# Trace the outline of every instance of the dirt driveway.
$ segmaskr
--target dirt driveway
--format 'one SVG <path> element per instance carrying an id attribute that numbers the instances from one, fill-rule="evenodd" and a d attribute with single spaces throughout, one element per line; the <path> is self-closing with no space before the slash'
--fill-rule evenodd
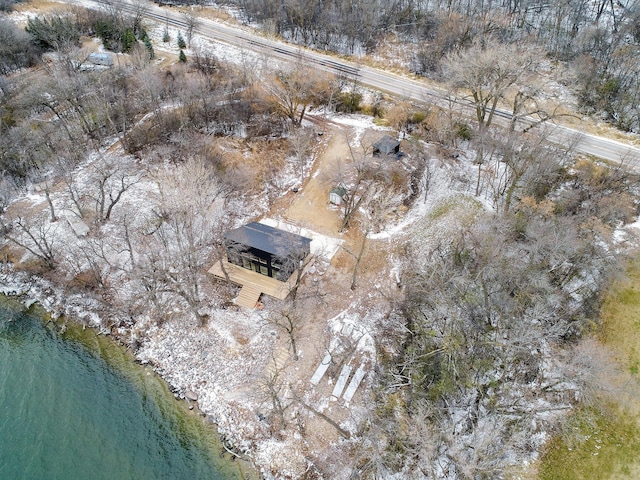
<path id="1" fill-rule="evenodd" d="M 329 192 L 334 186 L 336 173 L 349 155 L 349 149 L 347 141 L 349 131 L 343 127 L 327 123 L 325 135 L 328 139 L 328 144 L 315 163 L 310 179 L 300 192 L 296 195 L 284 214 L 285 219 L 289 220 L 293 223 L 303 226 L 322 234 L 334 237 L 339 235 L 338 229 L 340 225 L 340 212 L 338 208 L 329 205 Z"/>

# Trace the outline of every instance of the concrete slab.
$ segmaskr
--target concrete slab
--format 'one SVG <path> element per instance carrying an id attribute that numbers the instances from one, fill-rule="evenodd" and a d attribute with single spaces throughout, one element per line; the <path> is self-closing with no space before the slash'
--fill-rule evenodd
<path id="1" fill-rule="evenodd" d="M 344 240 L 326 236 L 312 230 L 300 227 L 281 221 L 269 218 L 266 218 L 259 221 L 261 223 L 300 235 L 307 237 L 312 239 L 310 247 L 312 254 L 330 261 L 337 252 Z"/>
<path id="2" fill-rule="evenodd" d="M 350 402 L 357 390 L 360 384 L 366 373 L 364 364 L 361 364 L 356 371 L 344 394 L 343 398 L 345 402 Z"/>
<path id="3" fill-rule="evenodd" d="M 331 363 L 331 357 L 330 353 L 326 353 L 323 359 L 317 368 L 310 381 L 314 385 L 318 385 L 318 384 L 326 372 L 329 367 Z"/>
<path id="4" fill-rule="evenodd" d="M 66 212 L 64 214 L 65 218 L 70 226 L 74 232 L 78 237 L 82 237 L 86 236 L 90 232 L 90 228 L 83 220 L 78 217 L 72 212 Z"/>
<path id="5" fill-rule="evenodd" d="M 349 376 L 351 372 L 352 368 L 350 365 L 344 365 L 339 377 L 333 389 L 332 396 L 338 398 L 340 397 L 347 382 Z"/>

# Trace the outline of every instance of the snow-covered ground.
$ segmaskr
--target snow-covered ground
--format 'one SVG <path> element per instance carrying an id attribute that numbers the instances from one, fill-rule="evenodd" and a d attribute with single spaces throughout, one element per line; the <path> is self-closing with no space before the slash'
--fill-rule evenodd
<path id="1" fill-rule="evenodd" d="M 286 222 L 270 218 L 266 218 L 259 221 L 261 223 L 300 235 L 311 239 L 310 249 L 312 255 L 322 258 L 329 263 L 344 241 L 343 239 L 338 239 L 323 235 L 306 228 L 296 226 Z"/>
<path id="2" fill-rule="evenodd" d="M 290 427 L 274 431 L 274 424 L 265 420 L 273 409 L 273 395 L 269 393 L 271 374 L 275 364 L 292 386 L 278 385 L 277 396 L 283 401 L 292 402 L 293 391 L 315 410 L 336 419 L 344 430 L 356 436 L 360 421 L 366 417 L 368 396 L 375 383 L 372 373 L 377 361 L 376 338 L 388 312 L 385 292 L 396 285 L 401 265 L 390 259 L 388 277 L 383 277 L 356 294 L 328 299 L 339 311 L 330 317 L 317 319 L 327 325 L 314 330 L 322 334 L 300 341 L 301 358 L 299 365 L 288 360 L 281 366 L 277 357 L 286 346 L 286 335 L 270 321 L 279 306 L 268 303 L 265 309 L 252 311 L 221 308 L 210 302 L 201 310 L 209 316 L 207 326 L 198 327 L 194 318 L 180 302 L 170 303 L 160 319 L 143 310 L 135 318 L 135 325 L 118 313 L 106 314 L 103 303 L 83 294 L 73 294 L 48 282 L 7 271 L 3 277 L 6 292 L 20 292 L 38 300 L 50 311 L 71 316 L 108 332 L 110 323 L 119 326 L 112 332 L 128 343 L 138 345 L 137 356 L 154 367 L 159 374 L 184 395 L 188 391 L 196 394 L 199 406 L 218 426 L 237 450 L 249 455 L 265 474 L 296 478 L 309 466 L 305 456 L 314 433 L 308 428 L 304 437 L 298 429 Z M 409 210 L 370 239 L 389 243 L 391 249 L 409 233 L 419 232 L 423 242 L 433 244 L 446 240 L 448 233 L 462 216 L 452 215 L 433 223 L 430 213 L 451 201 L 453 211 L 466 214 L 483 206 L 469 194 L 472 182 L 459 182 L 459 175 L 472 176 L 475 171 L 471 163 L 443 163 L 433 159 L 435 167 L 428 196 L 417 198 Z M 125 274 L 129 260 L 127 252 L 116 248 L 123 233 L 118 225 L 125 217 L 135 218 L 134 224 L 143 229 L 158 196 L 158 183 L 144 177 L 125 193 L 110 222 L 106 222 L 99 227 L 100 238 L 108 238 L 113 247 L 112 267 L 122 266 L 107 274 L 108 278 L 121 279 L 116 291 L 125 299 L 135 294 Z M 332 397 L 340 371 L 325 375 L 315 388 L 310 382 L 311 376 L 326 352 L 350 368 L 351 378 L 361 367 L 365 377 L 357 395 L 348 402 Z M 321 252 L 328 265 L 344 241 L 268 217 L 262 221 L 312 238 L 314 251 Z M 135 169 L 136 160 L 111 147 L 108 156 L 94 156 L 81 164 L 74 176 L 78 189 L 91 189 L 95 178 L 94 163 L 118 159 L 122 165 Z M 69 222 L 54 222 L 57 243 L 79 251 L 88 240 L 85 236 L 78 237 Z M 48 211 L 44 192 L 35 189 L 14 204 L 28 203 L 30 209 Z M 312 422 L 313 415 L 301 407 L 293 406 L 287 410 L 287 423 Z M 56 209 L 74 210 L 74 206 L 67 192 L 63 189 L 51 193 Z M 348 116 L 346 123 L 364 133 L 372 122 L 368 117 Z M 463 424 L 467 412 L 457 412 Z M 320 279 L 326 283 L 335 272 Z M 452 428 L 456 428 L 456 416 L 452 415 Z M 544 432 L 539 432 L 538 441 L 544 440 Z M 332 116 L 331 121 L 338 123 L 340 117 Z"/>

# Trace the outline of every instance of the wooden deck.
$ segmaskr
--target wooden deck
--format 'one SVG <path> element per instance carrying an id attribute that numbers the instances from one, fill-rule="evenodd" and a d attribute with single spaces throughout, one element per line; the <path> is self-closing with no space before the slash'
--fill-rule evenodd
<path id="1" fill-rule="evenodd" d="M 258 301 L 261 295 L 261 291 L 253 285 L 247 284 L 242 286 L 242 288 L 237 298 L 235 299 L 235 303 L 239 306 L 251 309 L 255 308 Z"/>
<path id="2" fill-rule="evenodd" d="M 250 292 L 257 291 L 281 300 L 284 300 L 289 294 L 293 286 L 295 285 L 296 273 L 294 273 L 287 282 L 282 282 L 273 278 L 251 271 L 223 260 L 224 268 L 233 283 L 243 286 L 240 295 L 235 301 L 236 304 L 250 308 L 254 308 L 258 299 L 250 306 L 248 305 L 253 297 L 253 293 L 251 296 L 242 294 L 246 287 L 250 287 Z M 215 276 L 224 279 L 226 278 L 221 267 L 220 262 L 216 262 L 208 272 Z M 309 262 L 309 265 L 313 262 Z M 247 299 L 244 299 L 245 295 Z"/>

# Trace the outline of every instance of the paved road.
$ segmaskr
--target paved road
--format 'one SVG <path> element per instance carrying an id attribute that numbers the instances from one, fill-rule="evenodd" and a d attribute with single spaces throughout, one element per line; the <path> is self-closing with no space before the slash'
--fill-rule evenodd
<path id="1" fill-rule="evenodd" d="M 307 50 L 255 34 L 246 29 L 236 28 L 205 19 L 199 19 L 195 31 L 204 37 L 263 54 L 269 57 L 289 61 L 304 55 L 305 60 L 320 69 L 348 76 L 357 77 L 359 83 L 394 95 L 415 101 L 445 105 L 446 91 L 430 86 L 422 82 L 406 78 L 381 70 L 365 66 L 349 61 Z M 640 169 L 640 149 L 629 145 L 602 137 L 583 133 L 560 125 L 546 124 L 552 130 L 547 134 L 550 140 L 563 145 L 573 144 L 576 151 L 598 157 L 602 159 L 617 162 L 623 161 Z M 138 2 L 146 6 L 143 15 L 149 19 L 168 23 L 173 26 L 186 30 L 187 24 L 184 15 L 170 8 L 160 7 L 154 4 Z M 498 117 L 511 118 L 507 111 L 501 110 L 496 113 Z M 457 102 L 463 108 L 470 103 L 460 98 Z M 124 8 L 129 9 L 135 8 L 123 2 Z M 75 0 L 66 0 L 72 4 Z"/>

